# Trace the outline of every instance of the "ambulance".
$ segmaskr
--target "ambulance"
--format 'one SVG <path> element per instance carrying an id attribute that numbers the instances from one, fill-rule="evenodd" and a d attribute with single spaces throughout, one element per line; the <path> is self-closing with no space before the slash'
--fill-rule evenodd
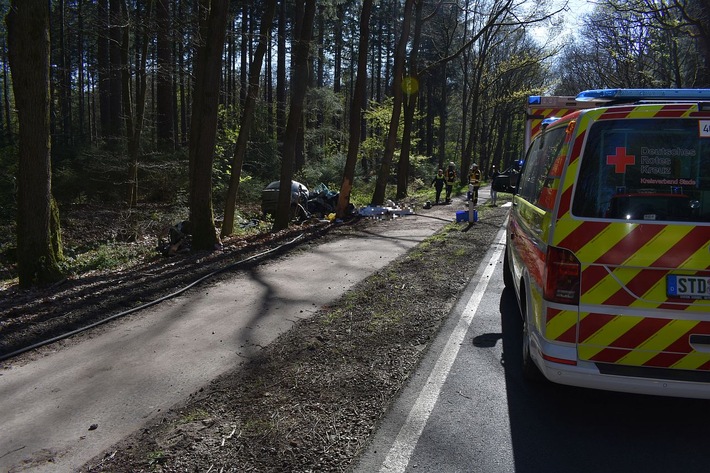
<path id="1" fill-rule="evenodd" d="M 556 383 L 614 391 L 710 399 L 710 89 L 615 89 L 584 91 L 574 98 L 575 107 L 558 119 L 539 124 L 527 150 L 507 223 L 503 269 L 505 286 L 514 290 L 523 320 L 523 376 L 529 379 L 545 378 Z"/>

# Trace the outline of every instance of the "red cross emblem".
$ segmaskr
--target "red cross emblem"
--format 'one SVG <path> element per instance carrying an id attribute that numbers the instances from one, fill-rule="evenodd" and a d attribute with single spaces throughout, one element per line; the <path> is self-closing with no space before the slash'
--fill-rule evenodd
<path id="1" fill-rule="evenodd" d="M 615 173 L 626 173 L 626 165 L 635 165 L 635 155 L 626 155 L 626 147 L 616 147 L 616 154 L 612 155 L 607 155 L 607 165 L 615 165 Z"/>

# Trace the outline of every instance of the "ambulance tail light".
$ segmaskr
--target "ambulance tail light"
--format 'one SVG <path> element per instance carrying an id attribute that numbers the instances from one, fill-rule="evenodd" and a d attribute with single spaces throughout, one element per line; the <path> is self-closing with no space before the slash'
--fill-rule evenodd
<path id="1" fill-rule="evenodd" d="M 566 304 L 579 304 L 581 266 L 579 261 L 571 251 L 565 249 L 549 246 L 547 250 L 547 255 L 545 267 L 544 284 L 544 296 L 546 300 Z"/>

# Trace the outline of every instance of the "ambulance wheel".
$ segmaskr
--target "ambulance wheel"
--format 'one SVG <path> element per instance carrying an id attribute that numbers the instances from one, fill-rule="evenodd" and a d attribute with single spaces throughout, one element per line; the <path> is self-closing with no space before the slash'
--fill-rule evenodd
<path id="1" fill-rule="evenodd" d="M 513 277 L 510 265 L 507 248 L 504 251 L 503 275 L 503 279 L 505 287 L 508 288 L 513 289 Z"/>

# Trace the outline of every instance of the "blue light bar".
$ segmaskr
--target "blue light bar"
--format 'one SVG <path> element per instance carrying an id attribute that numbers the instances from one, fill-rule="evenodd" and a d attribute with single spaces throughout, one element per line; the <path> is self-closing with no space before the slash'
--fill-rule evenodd
<path id="1" fill-rule="evenodd" d="M 531 105 L 536 105 L 541 104 L 541 96 L 529 96 L 528 100 L 528 104 Z"/>
<path id="2" fill-rule="evenodd" d="M 548 126 L 558 120 L 559 120 L 559 117 L 550 117 L 543 120 L 542 119 L 541 126 L 544 128 Z"/>
<path id="3" fill-rule="evenodd" d="M 576 98 L 578 101 L 595 102 L 610 102 L 621 101 L 628 102 L 642 100 L 666 100 L 670 101 L 677 100 L 710 100 L 710 89 L 598 89 L 584 91 L 578 94 Z"/>

